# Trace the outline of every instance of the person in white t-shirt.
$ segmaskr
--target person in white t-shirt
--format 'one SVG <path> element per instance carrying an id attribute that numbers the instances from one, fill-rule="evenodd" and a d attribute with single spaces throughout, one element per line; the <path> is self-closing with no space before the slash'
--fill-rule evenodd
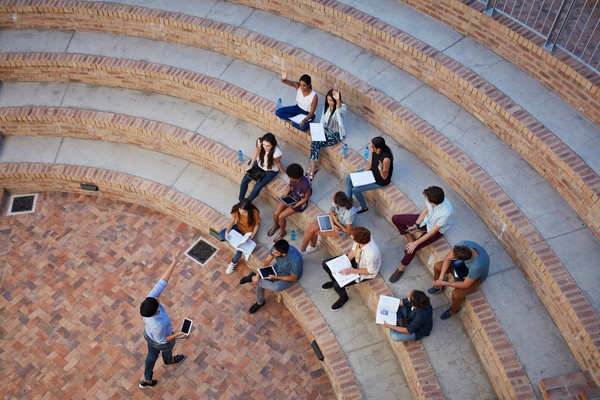
<path id="1" fill-rule="evenodd" d="M 257 140 L 256 147 L 251 160 L 248 165 L 247 170 L 254 168 L 259 168 L 264 172 L 264 176 L 255 184 L 253 189 L 247 199 L 252 202 L 258 195 L 264 186 L 274 179 L 280 170 L 285 171 L 281 161 L 282 153 L 280 149 L 277 145 L 277 141 L 275 137 L 272 133 L 267 133 Z M 252 179 L 245 175 L 241 182 L 238 200 L 240 201 L 246 197 L 248 186 Z"/>
<path id="2" fill-rule="evenodd" d="M 311 77 L 305 74 L 301 76 L 298 82 L 287 80 L 287 71 L 283 71 L 281 78 L 281 82 L 296 89 L 296 105 L 292 106 L 283 107 L 277 110 L 276 113 L 277 117 L 289 123 L 297 129 L 304 131 L 308 130 L 311 122 L 314 120 L 316 110 L 318 102 L 318 98 L 311 85 Z M 299 124 L 288 119 L 301 114 L 305 115 L 305 118 Z"/>

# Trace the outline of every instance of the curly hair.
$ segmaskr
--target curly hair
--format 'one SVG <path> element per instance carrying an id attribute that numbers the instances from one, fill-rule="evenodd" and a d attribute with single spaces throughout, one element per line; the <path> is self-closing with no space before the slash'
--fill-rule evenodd
<path id="1" fill-rule="evenodd" d="M 367 228 L 359 226 L 357 226 L 352 228 L 351 234 L 354 241 L 359 244 L 364 245 L 370 242 L 371 238 L 371 233 Z"/>

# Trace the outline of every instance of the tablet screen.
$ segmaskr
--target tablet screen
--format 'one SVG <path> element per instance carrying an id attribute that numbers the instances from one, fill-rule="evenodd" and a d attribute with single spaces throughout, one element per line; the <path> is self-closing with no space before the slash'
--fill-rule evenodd
<path id="1" fill-rule="evenodd" d="M 273 267 L 271 266 L 266 266 L 268 267 L 259 268 L 259 273 L 262 279 L 263 278 L 264 279 L 270 275 L 277 275 Z"/>
<path id="2" fill-rule="evenodd" d="M 181 333 L 182 332 L 186 334 L 189 334 L 192 326 L 192 320 L 185 318 L 182 325 L 181 329 Z"/>
<path id="3" fill-rule="evenodd" d="M 320 216 L 318 217 L 318 221 L 319 227 L 322 232 L 333 231 L 333 228 L 330 216 L 326 215 L 327 216 Z"/>
<path id="4" fill-rule="evenodd" d="M 297 203 L 297 201 L 291 195 L 287 195 L 280 198 L 280 199 L 285 205 L 290 206 L 291 206 Z"/>

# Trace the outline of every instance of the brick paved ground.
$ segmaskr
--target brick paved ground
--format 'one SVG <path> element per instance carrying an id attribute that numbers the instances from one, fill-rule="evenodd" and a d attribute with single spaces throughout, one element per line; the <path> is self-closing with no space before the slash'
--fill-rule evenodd
<path id="1" fill-rule="evenodd" d="M 188 259 L 176 269 L 170 284 L 161 298 L 177 328 L 185 316 L 194 319 L 194 329 L 190 340 L 180 341 L 174 351 L 189 356 L 182 365 L 165 368 L 160 358 L 155 368 L 156 388 L 140 390 L 137 385 L 142 375 L 146 351 L 139 305 L 169 262 L 173 252 L 182 246 L 188 246 L 200 235 L 197 231 L 169 217 L 143 207 L 98 198 L 55 193 L 40 194 L 35 215 L 0 218 L 0 264 L 2 268 L 0 320 L 0 338 L 4 344 L 0 349 L 0 398 L 128 399 L 133 398 L 238 398 L 242 399 L 277 398 L 333 398 L 331 386 L 300 327 L 284 306 L 275 302 L 272 295 L 269 304 L 253 317 L 246 310 L 254 302 L 252 287 L 238 287 L 239 274 L 225 275 L 224 269 L 231 256 L 230 250 L 223 247 L 204 269 Z"/>

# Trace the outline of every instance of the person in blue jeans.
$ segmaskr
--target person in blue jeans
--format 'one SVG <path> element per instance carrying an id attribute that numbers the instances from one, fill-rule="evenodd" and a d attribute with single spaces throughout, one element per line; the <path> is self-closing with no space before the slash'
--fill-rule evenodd
<path id="1" fill-rule="evenodd" d="M 275 178 L 279 171 L 285 171 L 281 162 L 282 153 L 280 149 L 277 145 L 277 141 L 275 137 L 272 133 L 267 133 L 257 140 L 256 146 L 251 160 L 248 165 L 247 170 L 254 168 L 258 168 L 263 171 L 265 175 L 257 182 L 247 199 L 252 202 L 264 187 Z M 240 190 L 238 198 L 239 201 L 245 198 L 249 185 L 252 180 L 246 174 L 241 181 Z"/>
<path id="2" fill-rule="evenodd" d="M 313 91 L 310 76 L 305 74 L 301 76 L 298 82 L 287 80 L 287 71 L 283 71 L 281 78 L 281 82 L 296 89 L 296 104 L 293 106 L 282 107 L 276 111 L 276 116 L 287 122 L 297 129 L 304 131 L 309 130 L 310 124 L 314 119 L 318 102 L 318 98 L 315 91 Z M 305 117 L 299 124 L 289 119 L 298 115 L 304 115 Z"/>
<path id="3" fill-rule="evenodd" d="M 249 313 L 254 315 L 265 303 L 265 289 L 277 293 L 289 288 L 302 277 L 303 271 L 303 259 L 299 252 L 295 247 L 290 245 L 286 240 L 282 239 L 275 243 L 269 254 L 263 262 L 261 268 L 271 265 L 272 261 L 275 260 L 273 267 L 277 275 L 269 275 L 264 279 L 252 272 L 240 280 L 240 284 L 245 284 L 251 282 L 255 285 L 256 297 L 256 303 L 251 306 Z"/>
<path id="4" fill-rule="evenodd" d="M 260 226 L 261 219 L 259 210 L 247 199 L 242 199 L 239 203 L 233 206 L 231 210 L 231 217 L 228 226 L 220 231 L 220 236 L 222 241 L 226 241 L 231 229 L 243 235 L 251 232 L 250 240 L 253 240 Z M 225 273 L 228 274 L 232 274 L 235 270 L 237 263 L 242 255 L 242 251 L 237 250 Z"/>
<path id="5" fill-rule="evenodd" d="M 374 137 L 370 143 L 370 147 L 371 161 L 369 166 L 363 170 L 367 171 L 371 170 L 375 179 L 375 183 L 354 187 L 350 175 L 346 176 L 346 194 L 350 199 L 354 194 L 360 205 L 357 209 L 357 214 L 369 211 L 362 192 L 381 188 L 390 184 L 393 171 L 393 156 L 390 149 L 386 144 L 384 138 L 380 137 Z"/>
<path id="6" fill-rule="evenodd" d="M 166 312 L 158 299 L 162 292 L 166 287 L 174 269 L 183 254 L 183 250 L 173 256 L 171 264 L 140 306 L 140 313 L 143 318 L 145 325 L 143 336 L 147 342 L 148 352 L 145 362 L 144 373 L 144 378 L 139 384 L 140 388 L 152 387 L 156 385 L 158 381 L 153 379 L 153 369 L 160 354 L 162 352 L 163 361 L 165 365 L 179 364 L 185 359 L 184 355 L 171 356 L 175 343 L 176 339 L 188 337 L 183 332 L 173 333 L 171 318 Z"/>
<path id="7" fill-rule="evenodd" d="M 397 320 L 400 321 L 402 326 L 392 326 L 384 322 L 384 326 L 390 329 L 390 335 L 392 339 L 397 342 L 403 342 L 417 340 L 430 335 L 433 323 L 433 310 L 428 296 L 421 291 L 413 290 L 409 294 L 405 299 L 401 300 L 397 313 Z"/>

